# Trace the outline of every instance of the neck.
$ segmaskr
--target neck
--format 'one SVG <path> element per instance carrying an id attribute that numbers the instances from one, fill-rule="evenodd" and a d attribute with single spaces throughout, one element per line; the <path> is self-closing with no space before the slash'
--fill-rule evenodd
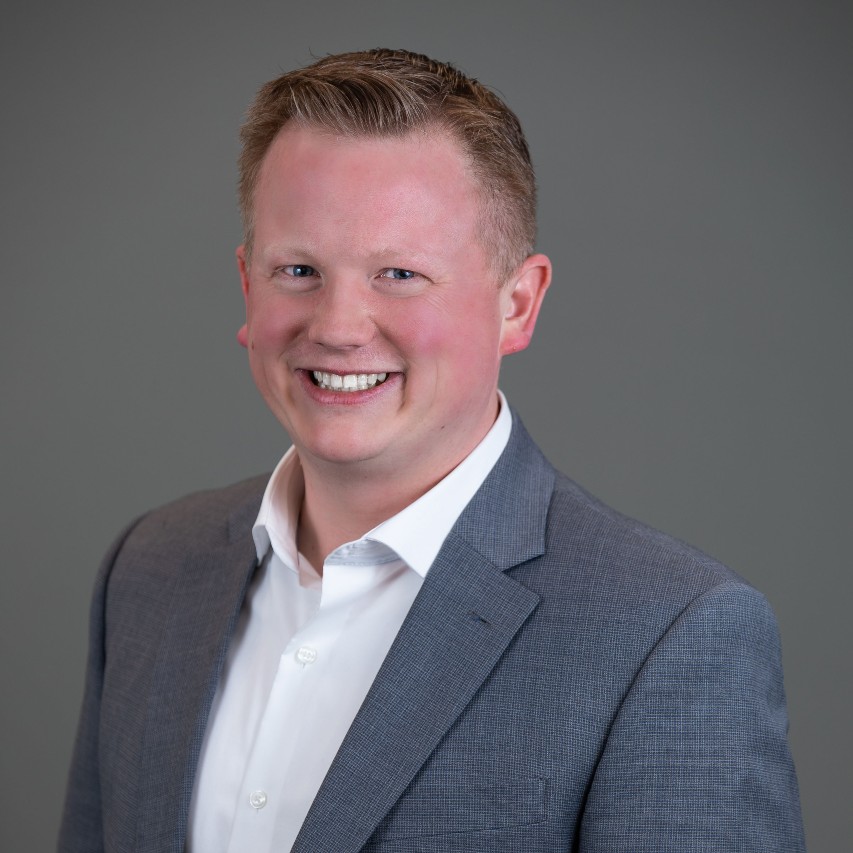
<path id="1" fill-rule="evenodd" d="M 489 429 L 481 433 L 468 436 L 466 441 L 445 444 L 437 456 L 422 456 L 415 460 L 409 458 L 405 464 L 386 456 L 381 460 L 362 461 L 340 464 L 299 452 L 304 480 L 304 493 L 297 530 L 297 548 L 320 573 L 326 557 L 342 544 L 359 539 L 370 530 L 401 511 L 431 489 L 471 453 Z"/>
<path id="2" fill-rule="evenodd" d="M 357 471 L 347 471 L 345 475 L 331 478 L 303 463 L 305 490 L 298 523 L 297 542 L 299 550 L 320 573 L 325 558 L 342 544 L 359 539 L 371 529 L 399 512 L 430 489 L 451 470 L 443 471 L 436 476 L 413 480 L 409 471 L 407 477 L 367 477 Z"/>

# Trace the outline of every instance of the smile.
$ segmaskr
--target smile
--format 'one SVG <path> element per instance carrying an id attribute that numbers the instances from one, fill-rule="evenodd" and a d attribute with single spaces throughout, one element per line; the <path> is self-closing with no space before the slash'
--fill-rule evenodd
<path id="1" fill-rule="evenodd" d="M 367 390 L 385 381 L 388 373 L 380 373 L 338 374 L 319 371 L 311 371 L 315 383 L 320 389 L 344 392 L 351 392 Z"/>

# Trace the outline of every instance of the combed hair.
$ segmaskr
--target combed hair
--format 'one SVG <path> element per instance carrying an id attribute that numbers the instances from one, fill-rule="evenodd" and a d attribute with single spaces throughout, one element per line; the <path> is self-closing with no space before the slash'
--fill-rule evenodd
<path id="1" fill-rule="evenodd" d="M 469 159 L 472 174 L 482 194 L 480 227 L 482 244 L 491 256 L 494 273 L 503 281 L 532 253 L 536 234 L 536 186 L 528 147 L 518 118 L 496 94 L 450 65 L 404 50 L 376 49 L 328 56 L 307 67 L 284 74 L 262 86 L 251 105 L 241 132 L 242 149 L 239 162 L 239 196 L 247 255 L 251 253 L 253 237 L 253 198 L 264 157 L 281 129 L 291 121 L 346 137 L 403 136 L 417 130 L 446 132 L 456 139 Z"/>

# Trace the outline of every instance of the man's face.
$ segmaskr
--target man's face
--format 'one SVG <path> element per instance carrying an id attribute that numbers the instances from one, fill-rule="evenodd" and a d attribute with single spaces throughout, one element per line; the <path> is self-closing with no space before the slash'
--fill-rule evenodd
<path id="1" fill-rule="evenodd" d="M 250 261 L 238 250 L 248 321 L 238 337 L 247 346 L 254 379 L 267 403 L 290 435 L 305 466 L 360 466 L 355 471 L 440 479 L 474 448 L 494 422 L 497 410 L 496 390 L 501 355 L 525 347 L 548 279 L 543 263 L 520 275 L 528 284 L 499 286 L 478 236 L 480 198 L 459 146 L 447 136 L 413 134 L 407 137 L 345 139 L 294 124 L 281 131 L 264 159 L 254 199 L 254 241 Z"/>

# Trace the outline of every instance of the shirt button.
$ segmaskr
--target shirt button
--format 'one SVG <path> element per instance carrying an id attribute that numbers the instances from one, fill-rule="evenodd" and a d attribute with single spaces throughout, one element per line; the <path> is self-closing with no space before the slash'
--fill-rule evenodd
<path id="1" fill-rule="evenodd" d="M 267 804 L 267 795 L 263 790 L 258 790 L 252 792 L 249 796 L 249 802 L 252 807 L 258 810 L 262 809 Z"/>
<path id="2" fill-rule="evenodd" d="M 317 658 L 317 650 L 310 646 L 301 646 L 297 651 L 294 658 L 301 664 L 306 665 L 314 663 Z"/>

